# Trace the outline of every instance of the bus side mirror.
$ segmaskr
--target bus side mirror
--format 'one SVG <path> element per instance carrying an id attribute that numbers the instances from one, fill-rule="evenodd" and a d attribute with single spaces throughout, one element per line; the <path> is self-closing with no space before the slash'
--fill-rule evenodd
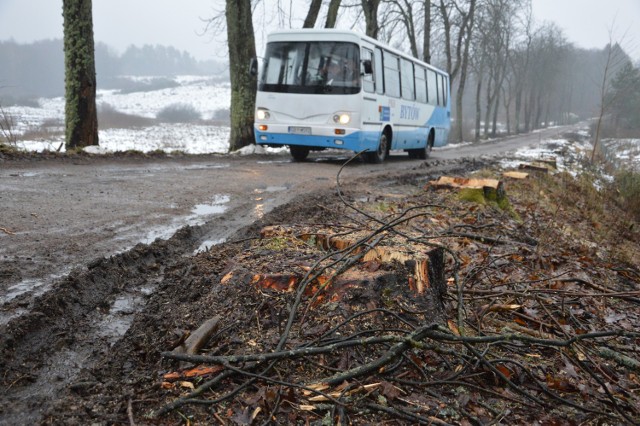
<path id="1" fill-rule="evenodd" d="M 365 60 L 363 61 L 364 73 L 367 74 L 371 74 L 373 73 L 372 64 L 371 60 Z"/>
<path id="2" fill-rule="evenodd" d="M 258 62 L 256 57 L 251 58 L 251 59 L 249 67 L 249 71 L 250 75 L 254 77 L 257 76 L 258 72 Z"/>

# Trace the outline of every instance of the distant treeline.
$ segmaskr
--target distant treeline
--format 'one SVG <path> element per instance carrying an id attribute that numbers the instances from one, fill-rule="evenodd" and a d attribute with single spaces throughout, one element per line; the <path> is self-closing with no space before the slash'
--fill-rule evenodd
<path id="1" fill-rule="evenodd" d="M 0 41 L 0 98 L 12 97 L 17 98 L 44 97 L 60 96 L 64 94 L 64 60 L 63 43 L 61 39 L 39 41 L 29 44 L 21 44 L 14 41 Z M 118 55 L 113 49 L 103 43 L 96 43 L 95 48 L 96 71 L 98 88 L 111 86 L 113 80 L 122 75 L 145 76 L 206 75 L 228 80 L 227 68 L 224 64 L 213 61 L 197 61 L 188 52 L 180 51 L 173 47 L 158 45 L 130 46 L 122 55 Z"/>

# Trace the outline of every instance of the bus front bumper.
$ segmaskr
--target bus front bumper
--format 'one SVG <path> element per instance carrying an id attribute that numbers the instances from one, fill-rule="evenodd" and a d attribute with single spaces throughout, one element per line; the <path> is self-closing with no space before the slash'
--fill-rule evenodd
<path id="1" fill-rule="evenodd" d="M 343 149 L 355 151 L 360 151 L 365 149 L 374 150 L 377 148 L 377 136 L 373 135 L 369 135 L 359 130 L 352 130 L 346 129 L 344 134 L 336 134 L 335 128 L 325 129 L 321 129 L 311 128 L 310 134 L 305 134 L 293 133 L 296 131 L 302 132 L 299 127 L 293 127 L 293 132 L 286 126 L 277 126 L 281 128 L 268 129 L 270 131 L 260 131 L 257 126 L 254 128 L 256 143 L 260 145 L 279 146 L 305 146 L 319 148 L 326 148 Z"/>

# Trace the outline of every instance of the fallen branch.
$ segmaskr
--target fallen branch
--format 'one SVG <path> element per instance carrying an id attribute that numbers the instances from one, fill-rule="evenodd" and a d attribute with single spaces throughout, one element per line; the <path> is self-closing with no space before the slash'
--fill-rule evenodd
<path id="1" fill-rule="evenodd" d="M 640 372 L 640 361 L 605 347 L 599 347 L 598 350 L 598 354 L 604 358 L 612 360 L 624 367 L 635 371 Z"/>
<path id="2" fill-rule="evenodd" d="M 357 346 L 361 346 L 385 343 L 404 341 L 410 338 L 394 335 L 383 336 L 340 342 L 320 347 L 306 347 L 294 350 L 257 354 L 225 356 L 192 355 L 183 353 L 163 352 L 161 355 L 166 358 L 195 363 L 230 364 L 231 363 L 260 362 L 314 355 L 320 355 L 334 352 L 339 349 Z"/>

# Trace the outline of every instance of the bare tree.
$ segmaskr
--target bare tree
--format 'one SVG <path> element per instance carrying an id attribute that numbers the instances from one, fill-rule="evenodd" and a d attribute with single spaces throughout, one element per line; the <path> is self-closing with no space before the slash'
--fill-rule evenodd
<path id="1" fill-rule="evenodd" d="M 559 87 L 566 83 L 566 79 L 572 77 L 563 75 L 564 70 L 571 69 L 564 64 L 569 58 L 572 47 L 568 44 L 561 29 L 553 24 L 546 24 L 537 30 L 531 40 L 526 77 L 523 93 L 524 132 L 528 132 L 548 123 L 548 116 L 552 103 L 557 101 L 556 96 Z"/>
<path id="2" fill-rule="evenodd" d="M 338 13 L 340 8 L 341 0 L 330 0 L 329 6 L 328 10 L 325 24 L 325 28 L 335 28 Z"/>
<path id="3" fill-rule="evenodd" d="M 96 80 L 92 15 L 92 0 L 63 0 L 64 47 L 65 59 L 65 100 L 66 150 L 93 145 L 98 145 L 98 128 L 96 102 Z"/>
<path id="4" fill-rule="evenodd" d="M 456 94 L 455 116 L 456 120 L 452 136 L 454 140 L 463 141 L 463 99 L 469 66 L 469 54 L 473 33 L 476 8 L 478 0 L 440 0 L 438 8 L 439 16 L 442 21 L 445 39 L 445 50 L 448 72 L 453 83 L 457 78 L 458 84 Z M 455 38 L 455 44 L 451 43 Z"/>
<path id="5" fill-rule="evenodd" d="M 380 26 L 383 27 L 386 33 L 393 34 L 394 39 L 401 39 L 404 49 L 408 43 L 409 52 L 413 57 L 420 58 L 426 62 L 430 62 L 431 58 L 431 0 L 384 0 L 385 8 L 381 19 Z"/>
<path id="6" fill-rule="evenodd" d="M 417 58 L 419 57 L 418 48 L 418 27 L 416 24 L 417 12 L 416 8 L 418 3 L 410 0 L 388 0 L 386 1 L 390 6 L 383 25 L 395 27 L 399 25 L 404 31 L 405 38 L 402 38 L 408 42 L 411 55 Z"/>
<path id="7" fill-rule="evenodd" d="M 514 110 L 514 131 L 518 134 L 521 130 L 521 118 L 523 94 L 529 71 L 529 67 L 532 45 L 534 35 L 532 30 L 533 22 L 532 16 L 531 3 L 529 2 L 528 7 L 521 9 L 522 13 L 522 18 L 521 23 L 523 31 L 521 37 L 514 48 L 514 50 L 510 56 L 510 65 L 514 83 L 513 85 L 515 101 Z"/>
<path id="8" fill-rule="evenodd" d="M 225 12 L 226 20 L 231 84 L 231 100 L 230 113 L 231 117 L 230 138 L 230 151 L 236 150 L 254 142 L 254 134 L 253 127 L 256 91 L 257 85 L 256 77 L 251 75 L 249 71 L 249 63 L 256 55 L 256 50 L 252 19 L 251 0 L 227 0 Z"/>
<path id="9" fill-rule="evenodd" d="M 378 11 L 380 3 L 380 0 L 361 0 L 362 9 L 364 13 L 365 21 L 365 31 L 366 35 L 377 39 L 380 28 L 379 29 L 378 15 Z"/>
<path id="10" fill-rule="evenodd" d="M 303 28 L 314 28 L 322 5 L 322 0 L 312 0 L 310 4 L 308 12 L 303 24 Z"/>
<path id="11" fill-rule="evenodd" d="M 423 8 L 424 12 L 423 17 L 424 28 L 423 35 L 423 61 L 427 63 L 431 63 L 431 30 L 432 26 L 431 17 L 431 0 L 423 0 Z"/>

